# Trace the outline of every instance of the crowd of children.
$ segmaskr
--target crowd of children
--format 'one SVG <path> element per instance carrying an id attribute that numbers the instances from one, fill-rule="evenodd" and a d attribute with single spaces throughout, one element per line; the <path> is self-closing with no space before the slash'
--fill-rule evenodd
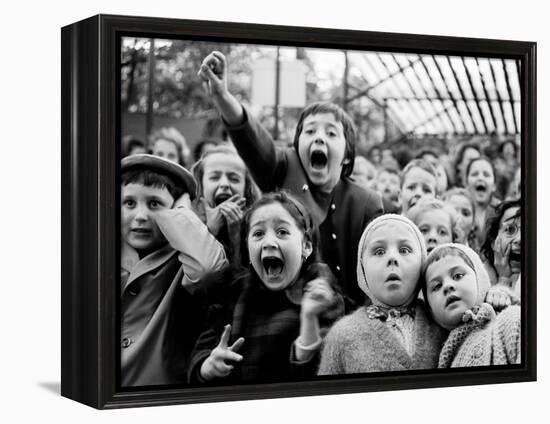
<path id="1" fill-rule="evenodd" d="M 226 57 L 215 51 L 205 58 L 198 72 L 222 118 L 231 143 L 207 138 L 196 145 L 193 160 L 184 138 L 174 128 L 157 131 L 148 146 L 133 138 L 126 139 L 121 169 L 121 382 L 123 386 L 182 384 L 201 385 L 291 381 L 323 375 L 356 374 L 385 371 L 512 364 L 521 362 L 520 330 L 521 206 L 517 146 L 501 146 L 501 162 L 489 160 L 477 144 L 461 144 L 451 165 L 447 153 L 424 150 L 402 165 L 389 149 L 373 149 L 368 158 L 355 154 L 356 127 L 346 112 L 334 103 L 312 103 L 300 113 L 292 145 L 281 149 L 251 112 L 228 91 Z"/>

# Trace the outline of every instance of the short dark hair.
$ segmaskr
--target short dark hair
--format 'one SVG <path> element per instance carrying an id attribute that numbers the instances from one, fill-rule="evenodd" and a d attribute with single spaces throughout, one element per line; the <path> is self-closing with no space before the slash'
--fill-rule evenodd
<path id="1" fill-rule="evenodd" d="M 169 175 L 156 171 L 141 167 L 134 167 L 122 173 L 121 180 L 121 185 L 124 186 L 130 184 L 141 184 L 147 187 L 152 187 L 161 189 L 166 188 L 170 194 L 171 194 L 175 201 L 184 193 L 186 192 L 186 189 L 175 183 L 173 179 Z"/>
<path id="2" fill-rule="evenodd" d="M 335 104 L 330 102 L 316 102 L 305 107 L 301 113 L 298 121 L 293 142 L 296 152 L 298 152 L 299 137 L 303 129 L 303 123 L 307 116 L 325 113 L 332 113 L 336 119 L 342 123 L 344 132 L 345 142 L 345 154 L 344 159 L 348 159 L 348 163 L 344 164 L 341 173 L 341 178 L 349 177 L 353 171 L 355 156 L 356 130 L 354 123 L 350 117 L 342 108 Z"/>

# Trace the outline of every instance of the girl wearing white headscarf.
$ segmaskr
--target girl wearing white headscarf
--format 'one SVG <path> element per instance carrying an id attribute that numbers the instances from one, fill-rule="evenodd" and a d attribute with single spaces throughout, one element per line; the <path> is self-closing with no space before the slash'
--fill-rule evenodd
<path id="1" fill-rule="evenodd" d="M 520 305 L 511 305 L 498 315 L 490 304 L 484 302 L 490 286 L 489 276 L 478 255 L 471 249 L 464 245 L 450 243 L 439 246 L 432 251 L 426 260 L 424 295 L 435 321 L 450 331 L 449 335 L 440 353 L 439 368 L 518 364 L 521 359 L 521 326 Z"/>
<path id="2" fill-rule="evenodd" d="M 360 287 L 371 300 L 371 305 L 361 307 L 352 314 L 343 318 L 334 325 L 326 337 L 319 370 L 320 375 L 406 370 L 435 368 L 446 332 L 429 318 L 422 302 L 418 298 L 421 274 L 426 258 L 426 249 L 423 237 L 413 222 L 401 215 L 385 214 L 373 220 L 364 231 L 358 247 L 357 277 Z"/>

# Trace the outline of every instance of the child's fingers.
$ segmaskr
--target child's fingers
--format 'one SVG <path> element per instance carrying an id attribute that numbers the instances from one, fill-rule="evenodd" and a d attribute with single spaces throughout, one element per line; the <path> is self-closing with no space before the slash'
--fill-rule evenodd
<path id="1" fill-rule="evenodd" d="M 511 249 L 512 243 L 507 243 L 506 247 L 504 249 L 504 259 L 506 260 L 506 264 L 507 262 L 508 264 L 509 256 Z"/>
<path id="2" fill-rule="evenodd" d="M 230 374 L 234 367 L 233 365 L 230 365 L 220 361 L 221 362 L 216 362 L 212 365 L 216 373 L 219 377 L 224 377 Z"/>
<path id="3" fill-rule="evenodd" d="M 225 55 L 218 51 L 213 51 L 211 54 L 215 59 L 219 61 L 219 64 L 221 67 L 222 72 L 225 69 L 226 65 L 226 60 Z"/>
<path id="4" fill-rule="evenodd" d="M 235 341 L 233 345 L 229 347 L 229 351 L 230 350 L 234 352 L 238 352 L 244 343 L 245 339 L 242 337 L 241 337 L 236 341 Z"/>
<path id="5" fill-rule="evenodd" d="M 245 207 L 246 205 L 246 198 L 242 197 L 236 202 L 237 204 L 241 209 Z"/>
<path id="6" fill-rule="evenodd" d="M 228 324 L 224 327 L 224 330 L 220 339 L 218 346 L 223 348 L 227 348 L 231 332 L 231 326 L 232 325 Z"/>
<path id="7" fill-rule="evenodd" d="M 200 69 L 200 75 L 204 78 L 202 79 L 211 83 L 218 83 L 221 81 L 218 77 L 210 67 L 203 64 Z"/>
<path id="8" fill-rule="evenodd" d="M 224 349 L 220 356 L 221 359 L 226 363 L 234 362 L 238 362 L 242 361 L 243 357 L 243 356 L 239 354 L 228 349 Z"/>

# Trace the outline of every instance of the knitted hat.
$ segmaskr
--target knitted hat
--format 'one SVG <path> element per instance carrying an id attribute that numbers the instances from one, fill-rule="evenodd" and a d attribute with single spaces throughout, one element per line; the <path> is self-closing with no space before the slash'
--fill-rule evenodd
<path id="1" fill-rule="evenodd" d="M 121 168 L 122 172 L 133 169 L 147 169 L 159 172 L 169 176 L 175 181 L 173 182 L 184 188 L 189 194 L 191 199 L 194 199 L 196 192 L 196 183 L 192 174 L 182 166 L 165 158 L 148 154 L 135 154 L 123 158 L 121 162 Z"/>
<path id="2" fill-rule="evenodd" d="M 486 294 L 490 287 L 490 278 L 478 254 L 472 249 L 466 245 L 454 243 L 447 243 L 436 247 L 428 256 L 424 269 L 423 274 L 425 274 L 428 266 L 432 263 L 435 262 L 434 257 L 439 256 L 443 257 L 440 252 L 444 249 L 454 249 L 463 253 L 470 260 L 471 264 L 467 263 L 469 267 L 473 263 L 473 270 L 476 277 L 477 287 L 477 292 L 476 305 L 481 305 L 484 301 Z M 424 298 L 427 299 L 426 294 L 426 284 L 423 287 Z"/>
<path id="3" fill-rule="evenodd" d="M 413 231 L 419 244 L 421 259 L 421 269 L 423 269 L 426 259 L 427 253 L 424 239 L 417 226 L 409 219 L 401 215 L 393 214 L 384 214 L 371 221 L 364 231 L 361 237 L 358 248 L 357 269 L 357 278 L 359 286 L 375 305 L 384 306 L 390 306 L 383 303 L 372 295 L 366 276 L 367 263 L 363 263 L 362 258 L 363 251 L 366 247 L 369 236 L 379 227 L 395 221 L 400 222 L 410 227 Z M 397 306 L 406 306 L 412 303 L 417 297 L 421 285 L 417 283 L 417 287 L 411 295 L 403 304 Z"/>

